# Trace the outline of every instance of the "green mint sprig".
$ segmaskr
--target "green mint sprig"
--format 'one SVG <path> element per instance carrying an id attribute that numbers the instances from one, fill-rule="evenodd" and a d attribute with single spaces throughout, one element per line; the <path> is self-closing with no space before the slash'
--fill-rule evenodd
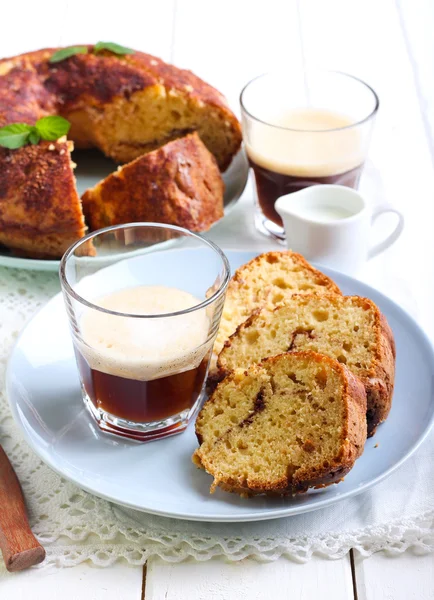
<path id="1" fill-rule="evenodd" d="M 79 54 L 87 54 L 89 49 L 85 46 L 73 46 L 69 47 L 63 48 L 57 51 L 50 57 L 49 62 L 54 63 L 60 62 L 72 56 Z"/>
<path id="2" fill-rule="evenodd" d="M 106 50 L 118 55 L 124 55 L 133 54 L 134 50 L 112 42 L 100 42 L 102 41 L 96 43 L 94 47 L 94 51 L 96 54 L 104 50 Z"/>
<path id="3" fill-rule="evenodd" d="M 28 144 L 37 144 L 41 139 L 49 141 L 54 141 L 67 134 L 70 128 L 70 123 L 65 119 L 59 116 L 48 116 L 40 119 L 36 122 L 34 126 L 23 123 L 14 123 L 0 128 L 0 146 L 10 149 L 17 149 Z"/>
<path id="4" fill-rule="evenodd" d="M 72 46 L 70 47 L 63 48 L 57 51 L 50 57 L 49 62 L 54 63 L 60 62 L 78 54 L 87 54 L 88 50 L 87 46 Z M 96 43 L 93 50 L 94 54 L 98 54 L 105 50 L 118 55 L 124 55 L 133 54 L 135 51 L 131 49 L 112 42 L 103 42 L 101 41 Z"/>
<path id="5" fill-rule="evenodd" d="M 30 126 L 26 124 L 18 123 L 5 126 L 0 129 L 0 145 L 7 148 L 12 149 L 16 149 L 28 143 L 27 139 L 28 140 L 30 132 Z"/>

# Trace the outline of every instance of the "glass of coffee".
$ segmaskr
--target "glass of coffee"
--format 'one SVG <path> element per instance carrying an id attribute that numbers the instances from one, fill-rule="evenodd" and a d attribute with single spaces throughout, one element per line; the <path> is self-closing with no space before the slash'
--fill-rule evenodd
<path id="1" fill-rule="evenodd" d="M 362 81 L 345 73 L 307 70 L 293 73 L 288 71 L 264 74 L 254 79 L 245 86 L 240 97 L 242 116 L 243 135 L 248 158 L 254 174 L 256 193 L 255 224 L 258 230 L 278 240 L 284 240 L 283 224 L 273 205 L 280 196 L 314 185 L 323 184 L 337 184 L 357 188 L 366 157 L 374 121 L 379 105 L 378 97 L 372 88 Z"/>
<path id="2" fill-rule="evenodd" d="M 218 329 L 230 272 L 227 258 L 215 244 L 183 228 L 155 223 L 139 223 L 111 227 L 97 231 L 78 241 L 65 253 L 60 266 L 60 277 L 72 335 L 84 404 L 100 428 L 106 432 L 145 441 L 182 432 L 200 407 L 213 343 Z"/>

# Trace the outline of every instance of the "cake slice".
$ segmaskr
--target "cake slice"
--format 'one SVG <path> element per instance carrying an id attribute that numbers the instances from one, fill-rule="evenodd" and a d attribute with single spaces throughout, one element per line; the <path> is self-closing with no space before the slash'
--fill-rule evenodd
<path id="1" fill-rule="evenodd" d="M 218 358 L 218 366 L 221 378 L 235 368 L 244 368 L 267 357 L 288 351 L 311 350 L 327 355 L 346 365 L 364 384 L 367 395 L 367 413 L 368 435 L 372 437 L 378 425 L 386 419 L 390 410 L 394 385 L 395 363 L 395 347 L 393 335 L 385 317 L 371 300 L 356 296 L 341 296 L 334 294 L 295 295 L 272 312 L 264 312 L 253 316 L 240 326 L 237 331 L 226 343 Z"/>
<path id="2" fill-rule="evenodd" d="M 362 383 L 337 361 L 311 351 L 280 354 L 251 366 L 247 371 L 237 370 L 220 383 L 199 414 L 196 424 L 196 433 L 200 446 L 193 455 L 193 462 L 214 477 L 211 492 L 218 486 L 227 491 L 236 492 L 243 496 L 254 494 L 275 494 L 288 495 L 340 482 L 352 467 L 356 459 L 362 454 L 366 435 L 366 395 Z"/>
<path id="3" fill-rule="evenodd" d="M 279 303 L 296 293 L 306 293 L 314 291 L 318 293 L 329 292 L 340 294 L 338 286 L 328 277 L 313 267 L 299 254 L 289 251 L 278 252 L 274 251 L 259 255 L 236 271 L 228 286 L 226 298 L 219 329 L 213 351 L 214 356 L 210 368 L 210 378 L 215 380 L 218 376 L 216 369 L 216 358 L 222 349 L 225 342 L 245 320 L 258 310 L 265 307 L 272 310 Z"/>
<path id="4" fill-rule="evenodd" d="M 74 165 L 71 160 L 72 142 L 62 138 L 54 142 L 42 141 L 35 145 L 26 146 L 13 150 L 0 148 L 1 177 L 0 194 L 0 243 L 19 254 L 35 258 L 60 258 L 70 245 L 85 235 L 86 229 L 80 199 L 76 190 L 73 171 Z"/>
<path id="5" fill-rule="evenodd" d="M 193 231 L 205 231 L 216 221 L 223 217 L 223 199 L 224 185 L 216 160 L 195 132 L 184 137 L 170 142 L 122 167 L 85 192 L 82 198 L 86 220 L 92 230 L 116 224 L 134 222 L 156 222 L 182 226 Z"/>

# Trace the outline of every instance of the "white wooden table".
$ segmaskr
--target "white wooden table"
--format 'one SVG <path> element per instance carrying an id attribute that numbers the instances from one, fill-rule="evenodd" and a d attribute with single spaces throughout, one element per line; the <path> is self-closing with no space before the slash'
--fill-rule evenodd
<path id="1" fill-rule="evenodd" d="M 371 193 L 394 203 L 406 216 L 405 234 L 389 252 L 368 266 L 362 276 L 413 312 L 433 338 L 434 243 L 432 233 L 434 218 L 434 176 L 432 159 L 434 150 L 434 3 L 430 0 L 300 0 L 298 10 L 295 0 L 160 0 L 109 0 L 103 1 L 77 0 L 23 0 L 2 6 L 2 34 L 0 38 L 0 57 L 36 48 L 104 40 L 115 41 L 162 57 L 180 66 L 189 68 L 226 94 L 233 107 L 237 107 L 240 88 L 251 77 L 272 68 L 299 65 L 303 52 L 308 64 L 350 72 L 369 82 L 380 95 L 381 106 L 370 154 L 374 176 Z M 70 569 L 33 570 L 11 575 L 0 569 L 0 600 L 22 600 L 26 599 L 63 600 L 206 600 L 310 598 L 376 600 L 434 600 L 434 555 L 417 556 L 409 552 L 393 558 L 380 553 L 364 560 L 355 553 L 335 562 L 316 557 L 304 565 L 284 559 L 262 565 L 249 560 L 231 564 L 217 559 L 204 563 L 167 564 L 153 558 L 143 569 L 120 563 L 102 570 L 86 563 Z M 213 231 L 212 239 L 226 247 L 238 247 L 237 234 L 242 227 L 249 231 L 252 239 L 245 246 L 267 249 L 271 245 L 255 233 L 249 219 L 252 193 L 248 189 L 242 202 L 228 218 Z"/>

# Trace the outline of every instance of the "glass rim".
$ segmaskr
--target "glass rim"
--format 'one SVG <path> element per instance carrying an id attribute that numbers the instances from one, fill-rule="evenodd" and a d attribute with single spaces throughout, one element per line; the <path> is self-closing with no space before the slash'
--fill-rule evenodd
<path id="1" fill-rule="evenodd" d="M 181 316 L 206 307 L 216 301 L 225 291 L 228 285 L 230 278 L 230 266 L 227 257 L 217 244 L 192 231 L 185 228 L 173 225 L 153 222 L 138 222 L 134 223 L 121 224 L 107 227 L 90 233 L 73 243 L 66 251 L 60 260 L 59 273 L 62 289 L 76 300 L 87 307 L 110 315 L 128 318 L 151 319 Z M 224 278 L 217 291 L 200 303 L 182 310 L 167 313 L 151 314 L 134 314 L 115 311 L 99 306 L 87 300 L 75 291 L 69 282 L 66 273 L 66 265 L 68 260 L 79 246 L 100 235 L 121 229 L 132 228 L 138 228 L 149 227 L 157 229 L 168 229 L 186 234 L 186 237 L 196 238 L 212 249 L 221 259 L 224 269 Z"/>
<path id="2" fill-rule="evenodd" d="M 279 73 L 276 71 L 269 71 L 256 76 L 247 82 L 241 91 L 239 98 L 240 105 L 243 112 L 247 114 L 252 119 L 267 126 L 286 131 L 291 131 L 301 133 L 327 133 L 349 129 L 360 125 L 368 121 L 375 116 L 379 108 L 380 101 L 378 95 L 372 87 L 361 79 L 357 77 L 341 71 L 333 70 L 308 69 L 308 72 L 315 72 L 319 73 L 339 75 L 356 81 L 369 90 L 373 95 L 375 104 L 373 109 L 366 117 L 348 125 L 327 129 L 299 129 L 272 124 L 252 114 L 245 106 L 243 100 L 243 96 L 248 87 L 257 80 L 270 75 L 277 74 Z"/>

